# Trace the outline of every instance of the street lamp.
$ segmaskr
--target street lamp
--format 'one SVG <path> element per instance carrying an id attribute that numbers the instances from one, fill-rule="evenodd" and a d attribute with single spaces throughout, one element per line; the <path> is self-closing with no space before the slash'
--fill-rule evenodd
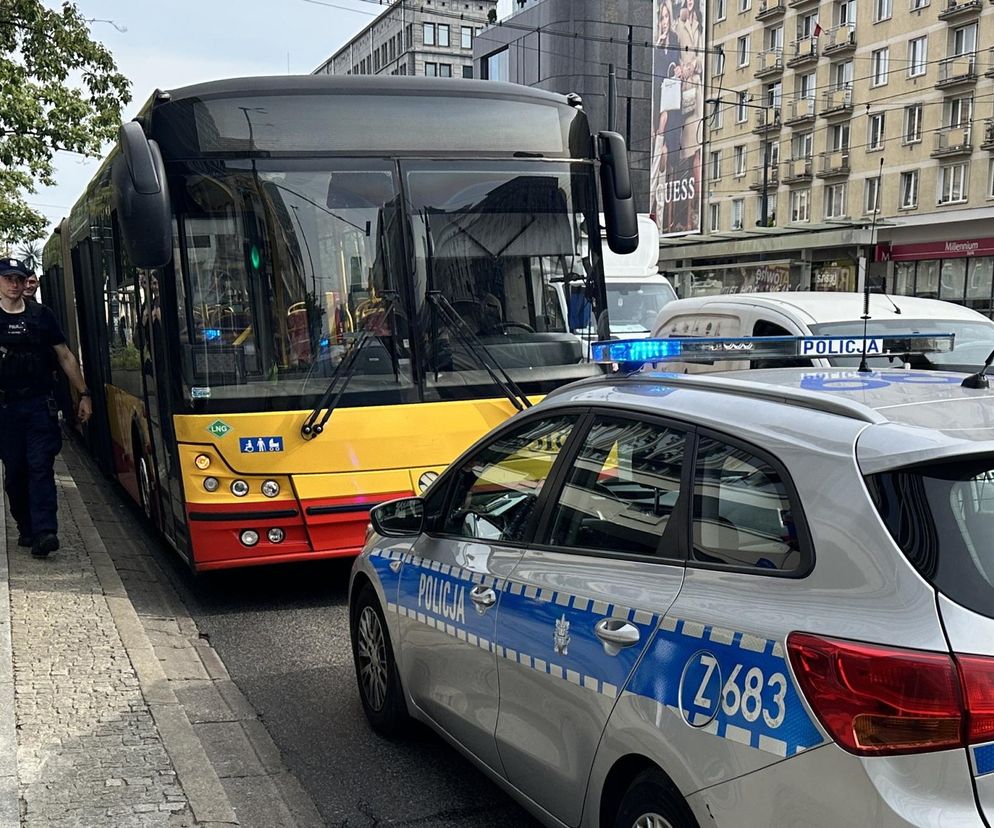
<path id="1" fill-rule="evenodd" d="M 765 227 L 769 226 L 769 216 L 768 211 L 769 207 L 768 186 L 770 157 L 769 148 L 769 142 L 767 135 L 769 110 L 773 107 L 766 105 L 749 103 L 744 101 L 738 101 L 732 105 L 762 110 L 763 114 L 763 175 L 761 205 L 761 225 Z M 705 104 L 719 106 L 725 103 L 719 98 L 705 98 Z"/>

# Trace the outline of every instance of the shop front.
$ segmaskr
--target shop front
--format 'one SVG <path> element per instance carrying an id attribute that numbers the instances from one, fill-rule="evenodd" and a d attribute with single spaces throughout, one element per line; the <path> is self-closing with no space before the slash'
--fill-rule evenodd
<path id="1" fill-rule="evenodd" d="M 896 294 L 940 299 L 962 304 L 990 317 L 994 315 L 994 238 L 974 239 L 903 244 L 893 244 L 888 247 L 882 246 L 881 253 L 892 262 L 892 292 Z"/>

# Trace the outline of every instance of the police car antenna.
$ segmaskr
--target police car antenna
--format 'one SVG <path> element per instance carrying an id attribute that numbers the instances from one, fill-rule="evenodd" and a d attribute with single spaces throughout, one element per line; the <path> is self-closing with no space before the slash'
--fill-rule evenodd
<path id="1" fill-rule="evenodd" d="M 986 375 L 986 371 L 994 361 L 994 352 L 993 350 L 986 360 L 982 369 L 978 372 L 965 378 L 961 383 L 961 387 L 973 389 L 985 389 L 989 388 L 989 381 Z"/>
<path id="2" fill-rule="evenodd" d="M 857 372 L 866 373 L 871 372 L 866 360 L 867 348 L 867 330 L 870 317 L 869 309 L 870 305 L 870 287 L 868 275 L 864 270 L 864 297 L 862 318 L 863 322 L 863 343 L 861 359 Z M 883 164 L 884 160 L 881 156 L 878 171 L 876 190 L 876 196 L 877 202 L 874 206 L 871 228 L 871 240 L 870 247 L 875 253 L 876 235 L 876 223 L 879 206 L 880 190 Z"/>

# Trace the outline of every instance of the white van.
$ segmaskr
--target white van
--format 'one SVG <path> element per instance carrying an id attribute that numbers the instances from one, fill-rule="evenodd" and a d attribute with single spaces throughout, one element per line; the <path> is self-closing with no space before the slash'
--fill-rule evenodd
<path id="1" fill-rule="evenodd" d="M 652 327 L 652 337 L 685 336 L 720 337 L 756 336 L 863 335 L 863 295 L 859 293 L 813 292 L 780 292 L 707 296 L 671 302 L 659 313 Z M 871 294 L 867 333 L 954 333 L 956 337 L 953 352 L 915 356 L 913 367 L 972 372 L 978 370 L 994 348 L 994 322 L 974 310 L 945 301 L 912 297 Z M 712 364 L 668 364 L 671 370 L 695 372 L 722 371 L 750 368 L 750 362 L 744 361 L 718 361 Z M 858 367 L 859 361 L 857 356 L 784 360 L 791 365 L 821 367 Z M 869 359 L 870 368 L 894 367 L 888 358 Z M 763 360 L 762 367 L 770 367 L 770 360 Z"/>
<path id="2" fill-rule="evenodd" d="M 622 255 L 613 253 L 605 245 L 603 254 L 611 338 L 626 339 L 641 338 L 649 335 L 654 321 L 667 304 L 678 299 L 669 279 L 659 273 L 658 264 L 660 247 L 658 227 L 649 215 L 639 214 L 638 219 L 639 240 L 637 249 L 633 253 Z"/>

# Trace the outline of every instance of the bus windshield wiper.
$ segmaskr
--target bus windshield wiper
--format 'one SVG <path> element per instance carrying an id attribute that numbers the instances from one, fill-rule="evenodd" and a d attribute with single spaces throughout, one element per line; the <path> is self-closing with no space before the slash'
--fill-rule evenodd
<path id="1" fill-rule="evenodd" d="M 442 318 L 453 331 L 466 350 L 478 365 L 486 371 L 494 383 L 519 412 L 531 407 L 532 403 L 468 325 L 440 291 L 428 290 L 427 296 Z"/>
<path id="2" fill-rule="evenodd" d="M 335 369 L 324 393 L 316 406 L 308 415 L 301 427 L 301 435 L 306 439 L 312 439 L 322 433 L 326 424 L 332 415 L 355 373 L 360 353 L 375 336 L 371 331 L 371 325 L 363 328 Z M 396 292 L 382 292 L 386 301 L 383 307 L 382 319 L 389 320 L 397 298 Z"/>

